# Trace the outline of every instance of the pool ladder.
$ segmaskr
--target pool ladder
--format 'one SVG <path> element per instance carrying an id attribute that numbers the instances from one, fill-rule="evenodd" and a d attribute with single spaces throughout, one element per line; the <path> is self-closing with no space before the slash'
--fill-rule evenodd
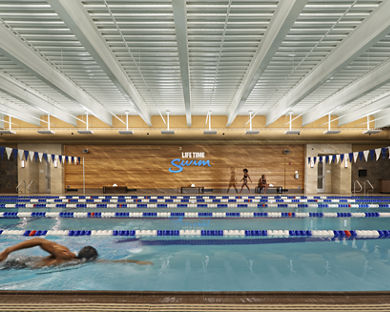
<path id="1" fill-rule="evenodd" d="M 357 180 L 355 180 L 353 184 L 353 192 L 354 194 L 359 193 L 363 191 L 363 194 L 368 194 L 369 192 L 373 193 L 374 189 L 374 187 L 370 181 L 368 180 L 364 181 L 363 185 Z M 356 187 L 358 186 L 359 188 L 357 189 Z"/>

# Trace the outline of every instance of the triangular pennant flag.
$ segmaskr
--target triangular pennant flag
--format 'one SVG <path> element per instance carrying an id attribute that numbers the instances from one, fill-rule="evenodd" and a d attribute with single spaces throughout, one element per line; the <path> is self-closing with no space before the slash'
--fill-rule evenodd
<path id="1" fill-rule="evenodd" d="M 59 157 L 59 155 L 53 155 L 55 156 L 54 161 L 55 159 L 58 163 Z"/>
<path id="2" fill-rule="evenodd" d="M 0 156 L 2 160 L 3 160 L 5 148 L 2 146 L 0 146 Z"/>
<path id="3" fill-rule="evenodd" d="M 30 160 L 33 161 L 34 159 L 34 151 L 29 151 Z"/>
<path id="4" fill-rule="evenodd" d="M 54 163 L 55 157 L 56 155 L 55 154 L 51 154 L 51 159 Z"/>
<path id="5" fill-rule="evenodd" d="M 322 163 L 323 161 L 323 156 L 319 156 L 319 162 Z"/>
<path id="6" fill-rule="evenodd" d="M 330 163 L 329 159 L 330 159 L 329 155 L 326 155 L 325 157 L 325 161 L 326 163 Z"/>
<path id="7" fill-rule="evenodd" d="M 336 163 L 339 163 L 340 159 L 340 154 L 337 154 L 336 157 Z"/>
<path id="8" fill-rule="evenodd" d="M 28 161 L 29 153 L 30 152 L 25 150 L 24 153 L 25 160 Z"/>
<path id="9" fill-rule="evenodd" d="M 364 153 L 361 151 L 359 153 L 358 151 L 360 161 L 362 161 L 364 157 Z"/>
<path id="10" fill-rule="evenodd" d="M 341 153 L 340 158 L 341 163 L 344 159 L 345 155 L 343 154 L 342 155 Z"/>
<path id="11" fill-rule="evenodd" d="M 308 157 L 308 165 L 310 165 L 311 161 L 311 157 Z"/>
<path id="12" fill-rule="evenodd" d="M 349 160 L 352 164 L 353 158 L 353 153 L 349 153 L 348 156 L 349 154 Z"/>
<path id="13" fill-rule="evenodd" d="M 12 152 L 12 148 L 6 147 L 5 150 L 6 148 L 7 159 L 9 160 L 11 156 Z"/>
<path id="14" fill-rule="evenodd" d="M 313 157 L 314 164 L 316 164 L 317 158 L 318 157 Z"/>
<path id="15" fill-rule="evenodd" d="M 310 165 L 311 168 L 313 168 L 315 164 L 314 162 L 314 158 L 311 158 Z"/>
<path id="16" fill-rule="evenodd" d="M 363 151 L 364 158 L 367 163 L 368 160 L 369 152 L 371 151 L 367 150 L 365 151 Z"/>
<path id="17" fill-rule="evenodd" d="M 349 156 L 348 158 L 349 154 L 344 154 L 344 167 L 347 168 L 348 168 L 348 164 Z"/>
<path id="18" fill-rule="evenodd" d="M 37 151 L 36 153 L 35 151 L 34 156 L 34 160 L 37 161 L 38 161 L 39 156 Z"/>
<path id="19" fill-rule="evenodd" d="M 45 153 L 43 153 L 43 159 L 49 162 L 49 158 L 47 154 Z"/>
<path id="20" fill-rule="evenodd" d="M 15 160 L 16 158 L 17 160 L 18 150 L 14 148 L 12 151 L 12 156 Z"/>
<path id="21" fill-rule="evenodd" d="M 387 148 L 383 148 L 381 150 L 383 160 L 384 159 L 386 159 Z"/>
<path id="22" fill-rule="evenodd" d="M 43 154 L 44 153 L 40 152 L 38 154 L 39 161 L 42 162 Z"/>
<path id="23" fill-rule="evenodd" d="M 388 147 L 388 156 L 390 160 L 390 147 Z"/>
<path id="24" fill-rule="evenodd" d="M 81 157 L 76 158 L 78 159 L 78 163 L 82 162 L 81 161 Z"/>
<path id="25" fill-rule="evenodd" d="M 354 162 L 356 163 L 359 155 L 359 152 L 354 152 L 353 155 Z"/>
<path id="26" fill-rule="evenodd" d="M 380 157 L 382 150 L 381 148 L 377 148 L 376 150 L 375 148 L 376 161 L 378 161 Z"/>
<path id="27" fill-rule="evenodd" d="M 71 156 L 67 156 L 67 161 L 70 165 L 72 162 L 72 157 Z"/>
<path id="28" fill-rule="evenodd" d="M 20 160 L 22 160 L 23 159 L 24 151 L 22 150 L 18 150 L 18 155 Z"/>
<path id="29" fill-rule="evenodd" d="M 371 150 L 369 150 L 370 159 L 373 160 L 375 159 L 375 150 L 373 149 Z"/>
<path id="30" fill-rule="evenodd" d="M 60 165 L 62 162 L 62 155 L 58 155 Z"/>

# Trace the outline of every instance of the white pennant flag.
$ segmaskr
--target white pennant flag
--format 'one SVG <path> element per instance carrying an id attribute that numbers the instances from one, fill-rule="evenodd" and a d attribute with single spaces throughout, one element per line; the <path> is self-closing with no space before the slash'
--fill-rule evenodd
<path id="1" fill-rule="evenodd" d="M 364 156 L 366 163 L 368 161 L 369 151 L 370 150 L 365 150 L 367 151 L 363 151 Z"/>
<path id="2" fill-rule="evenodd" d="M 67 156 L 68 162 L 70 165 L 72 162 L 72 157 L 71 156 Z"/>
<path id="3" fill-rule="evenodd" d="M 12 148 L 7 147 L 5 148 L 6 150 L 7 156 L 8 160 L 9 160 L 12 153 Z"/>
<path id="4" fill-rule="evenodd" d="M 58 163 L 59 159 L 59 155 L 55 155 L 55 161 L 57 161 Z"/>
<path id="5" fill-rule="evenodd" d="M 47 154 L 47 160 L 50 164 L 52 161 L 52 159 L 51 154 Z"/>
<path id="6" fill-rule="evenodd" d="M 18 155 L 20 160 L 22 160 L 23 159 L 24 151 L 25 150 L 18 150 Z"/>
<path id="7" fill-rule="evenodd" d="M 336 163 L 339 163 L 340 159 L 340 154 L 337 154 L 336 157 Z"/>
<path id="8" fill-rule="evenodd" d="M 353 154 L 353 158 L 355 163 L 357 162 L 359 152 L 358 154 L 358 152 L 354 152 Z"/>
<path id="9" fill-rule="evenodd" d="M 381 153 L 381 148 L 377 148 L 376 150 L 375 148 L 376 160 L 377 161 L 378 161 L 380 157 Z"/>
<path id="10" fill-rule="evenodd" d="M 38 155 L 39 161 L 42 162 L 43 157 L 43 153 L 41 152 L 39 152 Z"/>
<path id="11" fill-rule="evenodd" d="M 388 147 L 388 152 L 389 158 L 390 160 L 390 147 Z"/>
<path id="12" fill-rule="evenodd" d="M 32 162 L 34 159 L 34 151 L 29 151 L 29 157 Z"/>
<path id="13" fill-rule="evenodd" d="M 310 161 L 310 167 L 313 168 L 315 164 L 314 163 L 314 157 L 312 157 Z"/>
<path id="14" fill-rule="evenodd" d="M 344 154 L 344 167 L 347 168 L 348 168 L 348 154 Z"/>

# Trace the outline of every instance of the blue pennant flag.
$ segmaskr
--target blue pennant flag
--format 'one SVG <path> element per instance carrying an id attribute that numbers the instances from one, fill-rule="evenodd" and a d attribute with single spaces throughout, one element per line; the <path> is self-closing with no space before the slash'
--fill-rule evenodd
<path id="1" fill-rule="evenodd" d="M 52 161 L 54 162 L 55 158 L 55 155 L 53 153 L 51 156 Z"/>
<path id="2" fill-rule="evenodd" d="M 328 163 L 329 163 L 329 155 L 326 155 L 325 158 L 325 162 Z"/>
<path id="3" fill-rule="evenodd" d="M 79 165 L 81 161 L 81 157 L 78 157 L 78 163 Z"/>
<path id="4" fill-rule="evenodd" d="M 25 160 L 28 161 L 29 153 L 30 152 L 25 150 L 24 152 Z"/>
<path id="5" fill-rule="evenodd" d="M 375 154 L 375 150 L 373 149 L 371 150 L 370 151 L 370 156 L 371 160 L 375 160 L 375 156 L 376 158 Z"/>
<path id="6" fill-rule="evenodd" d="M 317 157 L 313 157 L 314 166 L 316 163 Z"/>
<path id="7" fill-rule="evenodd" d="M 332 155 L 332 162 L 334 163 L 336 160 L 336 155 Z"/>
<path id="8" fill-rule="evenodd" d="M 2 161 L 4 157 L 4 155 L 5 147 L 1 146 L 0 147 L 0 155 Z"/>
<path id="9" fill-rule="evenodd" d="M 340 157 L 340 158 L 341 163 L 344 159 L 344 154 L 341 154 Z"/>
<path id="10" fill-rule="evenodd" d="M 18 153 L 18 149 L 13 148 L 12 153 L 12 157 L 15 159 L 17 159 Z"/>
<path id="11" fill-rule="evenodd" d="M 45 153 L 43 153 L 43 159 L 46 161 L 48 161 L 48 155 Z"/>
<path id="12" fill-rule="evenodd" d="M 35 152 L 34 155 L 34 160 L 37 161 L 38 161 L 39 155 L 38 157 L 38 152 Z"/>
<path id="13" fill-rule="evenodd" d="M 62 165 L 62 155 L 59 155 L 59 161 Z"/>
<path id="14" fill-rule="evenodd" d="M 319 157 L 319 163 L 322 163 L 323 161 L 323 156 L 319 156 L 318 159 Z"/>
<path id="15" fill-rule="evenodd" d="M 358 153 L 359 157 L 359 158 L 362 162 L 364 156 L 363 152 L 362 151 Z"/>
<path id="16" fill-rule="evenodd" d="M 349 154 L 349 160 L 352 164 L 353 160 L 353 153 L 349 153 L 348 156 Z"/>
<path id="17" fill-rule="evenodd" d="M 388 150 L 387 148 L 382 148 L 381 151 L 383 160 L 384 159 L 386 159 L 386 155 Z"/>
<path id="18" fill-rule="evenodd" d="M 310 165 L 311 159 L 311 157 L 308 157 L 308 165 Z"/>

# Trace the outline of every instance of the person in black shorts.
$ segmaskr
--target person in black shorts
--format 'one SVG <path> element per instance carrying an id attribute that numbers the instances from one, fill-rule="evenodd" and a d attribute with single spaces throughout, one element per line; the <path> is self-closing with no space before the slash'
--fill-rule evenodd
<path id="1" fill-rule="evenodd" d="M 248 185 L 248 179 L 249 179 L 251 183 L 252 181 L 248 173 L 248 169 L 243 169 L 243 178 L 239 181 L 243 181 L 243 183 L 241 187 L 240 193 L 241 193 L 244 186 L 246 186 L 246 189 L 247 187 L 249 193 L 250 193 L 250 189 Z"/>

